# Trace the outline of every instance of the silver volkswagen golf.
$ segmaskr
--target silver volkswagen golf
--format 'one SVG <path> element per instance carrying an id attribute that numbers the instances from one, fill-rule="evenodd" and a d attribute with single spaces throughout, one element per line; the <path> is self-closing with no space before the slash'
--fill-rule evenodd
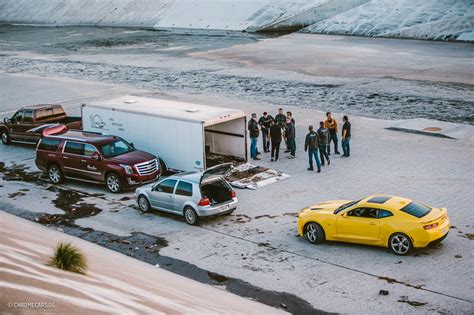
<path id="1" fill-rule="evenodd" d="M 139 207 L 143 211 L 147 211 L 151 208 L 167 212 L 183 215 L 187 223 L 193 225 L 197 224 L 200 217 L 207 217 L 233 213 L 232 212 L 236 209 L 238 201 L 235 192 L 224 178 L 228 173 L 232 167 L 232 163 L 225 163 L 208 169 L 203 172 L 188 172 L 176 174 L 160 180 L 152 184 L 137 188 L 135 192 L 135 199 Z"/>

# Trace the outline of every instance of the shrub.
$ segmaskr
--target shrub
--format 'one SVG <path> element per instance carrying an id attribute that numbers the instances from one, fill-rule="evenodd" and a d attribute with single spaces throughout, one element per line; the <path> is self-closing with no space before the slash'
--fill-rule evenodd
<path id="1" fill-rule="evenodd" d="M 60 242 L 56 247 L 54 253 L 49 262 L 49 265 L 57 268 L 81 274 L 85 274 L 87 268 L 87 264 L 86 259 L 79 249 L 78 249 L 70 243 L 64 243 Z"/>

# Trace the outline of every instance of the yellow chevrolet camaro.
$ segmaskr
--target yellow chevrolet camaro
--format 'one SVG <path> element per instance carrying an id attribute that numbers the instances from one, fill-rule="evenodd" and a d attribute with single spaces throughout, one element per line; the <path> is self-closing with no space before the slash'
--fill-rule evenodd
<path id="1" fill-rule="evenodd" d="M 326 240 L 331 241 L 338 241 L 388 247 L 397 255 L 405 255 L 413 248 L 421 248 L 441 241 L 448 235 L 450 223 L 446 208 L 433 208 L 406 198 L 384 195 L 375 195 L 357 201 L 343 200 L 337 200 L 327 201 L 301 210 L 298 219 L 298 232 L 300 236 L 304 236 L 312 243 L 320 243 Z"/>

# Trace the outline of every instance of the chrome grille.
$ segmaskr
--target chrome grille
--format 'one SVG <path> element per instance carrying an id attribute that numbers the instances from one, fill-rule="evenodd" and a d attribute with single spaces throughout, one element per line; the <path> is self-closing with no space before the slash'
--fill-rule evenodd
<path id="1" fill-rule="evenodd" d="M 135 164 L 135 166 L 138 172 L 141 176 L 149 175 L 157 171 L 158 167 L 158 163 L 156 159 L 141 163 L 139 164 Z"/>

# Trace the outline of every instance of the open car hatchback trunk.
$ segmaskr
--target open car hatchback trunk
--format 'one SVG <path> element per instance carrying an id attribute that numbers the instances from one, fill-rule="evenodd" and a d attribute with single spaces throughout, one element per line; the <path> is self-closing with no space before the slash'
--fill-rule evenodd
<path id="1" fill-rule="evenodd" d="M 223 179 L 217 179 L 211 181 L 203 182 L 201 185 L 201 194 L 203 198 L 209 198 L 212 207 L 213 206 L 228 202 L 232 200 L 232 189 L 228 183 Z"/>

